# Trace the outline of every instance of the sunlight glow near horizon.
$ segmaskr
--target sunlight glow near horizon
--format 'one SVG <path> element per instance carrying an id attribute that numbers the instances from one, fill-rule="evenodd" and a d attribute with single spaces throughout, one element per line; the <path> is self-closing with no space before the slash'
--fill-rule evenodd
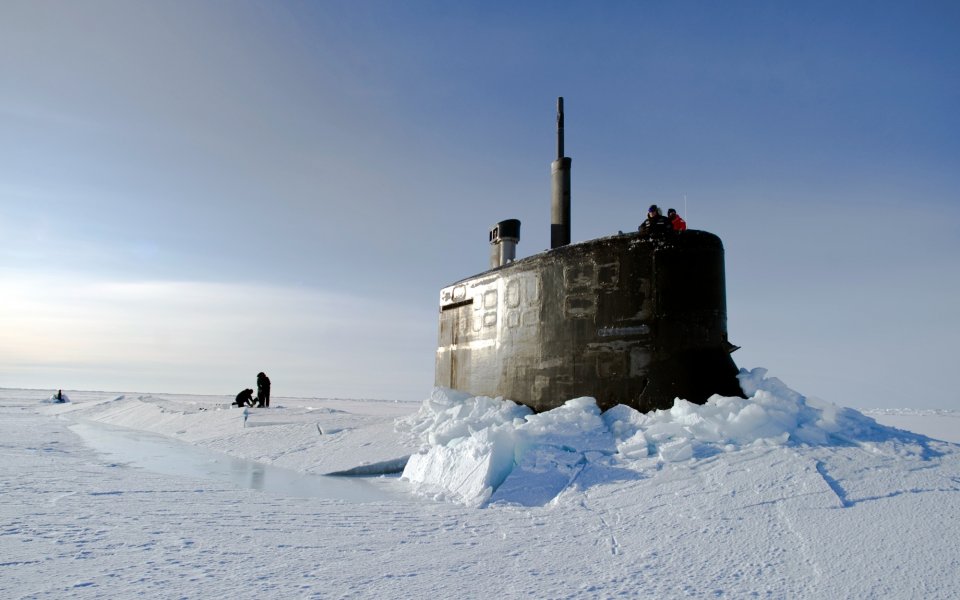
<path id="1" fill-rule="evenodd" d="M 388 312 L 364 299 L 338 294 L 261 285 L 184 282 L 88 282 L 65 279 L 20 278 L 16 283 L 0 282 L 0 330 L 5 331 L 5 344 L 0 347 L 0 374 L 3 378 L 26 377 L 28 387 L 65 387 L 56 379 L 76 380 L 78 371 L 91 371 L 78 379 L 89 381 L 107 365 L 124 365 L 125 369 L 145 373 L 151 389 L 221 393 L 241 388 L 251 372 L 268 369 L 277 374 L 287 395 L 308 396 L 322 394 L 343 395 L 347 392 L 328 380 L 348 374 L 360 379 L 366 371 L 347 357 L 359 351 L 366 355 L 365 365 L 398 361 L 385 344 L 382 350 L 376 340 L 384 329 L 415 335 L 399 311 Z M 215 374 L 198 387 L 183 387 L 179 379 L 186 378 L 197 386 L 204 373 Z M 263 365 L 263 344 L 273 348 L 270 366 Z M 49 363 L 47 372 L 39 376 L 32 365 Z"/>

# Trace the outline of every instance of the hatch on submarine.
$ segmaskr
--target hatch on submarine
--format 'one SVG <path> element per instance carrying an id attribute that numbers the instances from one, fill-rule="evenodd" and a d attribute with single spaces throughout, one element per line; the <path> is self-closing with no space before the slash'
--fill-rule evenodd
<path id="1" fill-rule="evenodd" d="M 624 403 L 642 412 L 670 408 L 677 397 L 702 405 L 711 395 L 743 396 L 727 335 L 724 251 L 720 237 L 705 231 L 621 234 L 570 244 L 570 184 L 571 158 L 564 156 L 564 117 L 562 96 L 557 102 L 557 158 L 552 162 L 551 249 L 516 260 L 516 247 L 520 239 L 520 221 L 512 219 L 499 222 L 489 230 L 490 269 L 446 286 L 440 291 L 438 348 L 436 358 L 435 385 L 482 396 L 502 397 L 544 412 L 580 396 L 593 396 L 602 410 Z"/>

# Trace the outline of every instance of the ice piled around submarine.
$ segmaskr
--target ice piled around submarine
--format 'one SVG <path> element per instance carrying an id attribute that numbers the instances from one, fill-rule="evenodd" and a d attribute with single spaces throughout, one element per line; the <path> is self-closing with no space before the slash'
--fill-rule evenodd
<path id="1" fill-rule="evenodd" d="M 891 430 L 854 410 L 801 395 L 761 368 L 740 371 L 738 378 L 747 398 L 714 396 L 701 406 L 677 398 L 672 408 L 644 414 L 622 404 L 602 413 L 592 397 L 572 398 L 559 408 L 536 414 L 526 407 L 501 398 L 475 397 L 438 387 L 416 413 L 397 422 L 397 429 L 418 435 L 424 446 L 410 458 L 402 475 L 423 493 L 477 507 L 494 502 L 543 505 L 577 483 L 585 470 L 593 467 L 591 481 L 596 484 L 599 472 L 618 478 L 626 469 L 636 473 L 660 463 L 677 463 L 755 445 L 839 445 L 867 442 L 889 436 Z"/>

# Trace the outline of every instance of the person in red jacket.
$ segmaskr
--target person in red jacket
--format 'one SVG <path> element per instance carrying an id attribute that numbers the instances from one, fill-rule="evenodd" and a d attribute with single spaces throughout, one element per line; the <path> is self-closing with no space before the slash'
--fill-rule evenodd
<path id="1" fill-rule="evenodd" d="M 674 230 L 678 232 L 685 231 L 687 227 L 685 220 L 679 216 L 674 208 L 668 208 L 668 217 L 672 225 Z"/>

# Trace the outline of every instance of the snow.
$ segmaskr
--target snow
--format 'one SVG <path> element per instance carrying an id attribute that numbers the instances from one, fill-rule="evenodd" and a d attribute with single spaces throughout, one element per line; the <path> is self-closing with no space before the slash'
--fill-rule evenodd
<path id="1" fill-rule="evenodd" d="M 436 389 L 421 403 L 370 400 L 274 398 L 272 409 L 231 409 L 232 396 L 215 397 L 71 391 L 68 403 L 51 404 L 49 391 L 0 390 L 0 596 L 13 598 L 108 597 L 348 597 L 737 598 L 751 596 L 805 598 L 944 598 L 960 596 L 955 574 L 960 562 L 960 451 L 956 412 L 907 409 L 866 414 L 800 394 L 760 368 L 740 373 L 748 399 L 715 397 L 701 407 L 678 399 L 672 409 L 642 414 L 622 405 L 601 414 L 593 398 L 577 398 L 540 415 L 511 402 Z M 328 495 L 256 489 L 193 474 L 163 473 L 91 448 L 77 426 L 121 427 L 160 436 L 188 452 L 212 452 L 243 464 L 290 470 L 308 476 L 333 473 L 369 474 L 373 479 L 336 478 L 342 485 L 374 483 L 392 494 Z M 878 423 L 910 421 L 912 432 Z"/>

